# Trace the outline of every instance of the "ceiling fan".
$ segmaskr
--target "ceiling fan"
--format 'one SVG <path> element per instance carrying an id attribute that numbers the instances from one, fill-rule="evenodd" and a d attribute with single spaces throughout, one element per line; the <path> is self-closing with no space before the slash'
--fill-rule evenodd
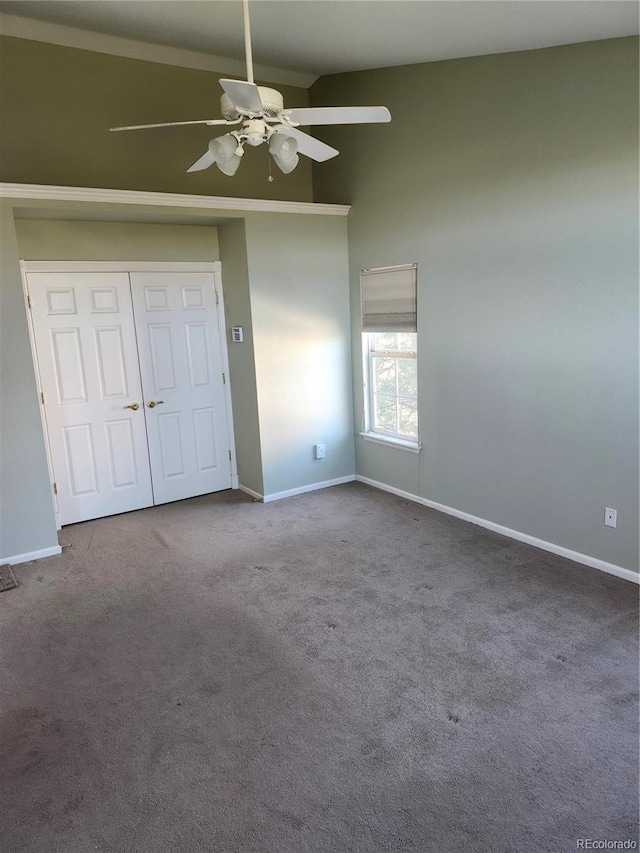
<path id="1" fill-rule="evenodd" d="M 389 110 L 383 106 L 355 107 L 332 107 L 285 109 L 282 95 L 274 89 L 254 84 L 248 1 L 243 0 L 244 35 L 247 71 L 247 81 L 224 79 L 219 81 L 224 91 L 221 100 L 221 111 L 224 118 L 117 127 L 109 129 L 114 132 L 154 128 L 202 124 L 211 126 L 220 125 L 238 125 L 237 129 L 211 140 L 205 153 L 189 167 L 186 172 L 198 172 L 215 164 L 223 173 L 232 176 L 237 170 L 244 152 L 244 145 L 258 146 L 264 142 L 268 144 L 272 158 L 283 173 L 288 174 L 298 165 L 298 152 L 320 163 L 340 154 L 336 149 L 299 130 L 299 126 L 390 122 L 391 118 Z"/>

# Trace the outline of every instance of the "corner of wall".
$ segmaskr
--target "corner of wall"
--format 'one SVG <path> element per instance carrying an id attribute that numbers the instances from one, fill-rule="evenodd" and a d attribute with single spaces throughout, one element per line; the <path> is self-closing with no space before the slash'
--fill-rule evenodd
<path id="1" fill-rule="evenodd" d="M 252 494 L 264 494 L 260 425 L 257 401 L 257 390 L 247 249 L 245 220 L 240 217 L 218 227 L 226 319 L 231 391 L 234 419 L 234 427 L 239 483 Z M 242 326 L 244 330 L 244 342 L 235 344 L 229 335 L 231 326 Z"/>

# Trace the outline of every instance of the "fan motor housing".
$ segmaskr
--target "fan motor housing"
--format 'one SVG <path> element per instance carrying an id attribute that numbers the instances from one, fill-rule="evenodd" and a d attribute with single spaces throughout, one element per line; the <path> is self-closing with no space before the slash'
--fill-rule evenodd
<path id="1" fill-rule="evenodd" d="M 266 118 L 277 118 L 284 108 L 283 97 L 277 90 L 266 87 L 257 87 L 263 107 L 263 113 Z M 226 93 L 221 96 L 221 111 L 224 118 L 230 121 L 235 121 L 242 116 Z"/>

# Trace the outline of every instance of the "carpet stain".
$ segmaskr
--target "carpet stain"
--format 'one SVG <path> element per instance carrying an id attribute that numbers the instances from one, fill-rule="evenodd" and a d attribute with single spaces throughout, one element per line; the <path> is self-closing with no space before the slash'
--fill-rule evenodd
<path id="1" fill-rule="evenodd" d="M 638 698 L 638 693 L 634 691 L 627 692 L 612 696 L 609 699 L 609 703 L 615 706 L 623 707 L 637 702 Z"/>
<path id="2" fill-rule="evenodd" d="M 360 754 L 365 757 L 369 756 L 381 748 L 381 744 L 378 740 L 370 738 L 365 743 L 360 750 Z"/>
<path id="3" fill-rule="evenodd" d="M 273 815 L 279 818 L 286 824 L 294 829 L 299 829 L 303 828 L 305 824 L 305 820 L 292 812 L 269 805 L 263 801 L 261 804 L 263 808 Z"/>
<path id="4" fill-rule="evenodd" d="M 460 717 L 452 713 L 448 713 L 448 720 L 454 724 L 458 724 L 460 721 Z"/>
<path id="5" fill-rule="evenodd" d="M 555 656 L 556 660 L 557 660 L 563 663 L 567 661 L 567 658 L 564 656 L 560 654 L 558 654 Z"/>
<path id="6" fill-rule="evenodd" d="M 153 530 L 152 533 L 154 538 L 165 548 L 169 548 L 169 542 L 163 534 L 158 531 Z"/>
<path id="7" fill-rule="evenodd" d="M 38 707 L 30 706 L 7 713 L 0 718 L 0 737 L 3 742 L 8 742 L 17 738 L 27 738 L 34 728 L 40 728 L 41 724 L 40 722 L 46 715 L 44 710 Z"/>
<path id="8" fill-rule="evenodd" d="M 224 685 L 218 681 L 214 681 L 203 684 L 199 689 L 201 693 L 212 696 L 219 695 L 224 692 Z"/>

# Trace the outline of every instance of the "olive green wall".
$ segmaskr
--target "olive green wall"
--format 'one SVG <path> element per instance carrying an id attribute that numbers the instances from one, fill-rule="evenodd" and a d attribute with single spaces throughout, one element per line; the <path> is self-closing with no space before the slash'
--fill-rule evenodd
<path id="1" fill-rule="evenodd" d="M 620 567 L 638 569 L 638 41 L 628 38 L 524 52 L 323 77 L 311 89 L 312 105 L 385 103 L 394 117 L 390 125 L 318 129 L 318 136 L 341 150 L 340 156 L 315 168 L 315 201 L 352 203 L 349 231 L 355 374 L 355 423 L 360 424 L 363 403 L 360 353 L 359 269 L 414 261 L 418 262 L 420 432 L 423 448 L 419 457 L 357 440 L 357 473 L 438 503 Z M 604 506 L 618 509 L 618 529 L 603 526 Z"/>
<path id="2" fill-rule="evenodd" d="M 274 167 L 274 182 L 268 183 L 268 147 L 249 148 L 235 177 L 223 175 L 216 167 L 186 175 L 186 170 L 206 149 L 209 139 L 228 131 L 223 127 L 194 126 L 109 134 L 110 126 L 215 118 L 221 118 L 219 78 L 227 75 L 131 59 L 5 36 L 0 38 L 0 182 L 126 189 L 255 198 L 308 201 L 312 199 L 311 166 L 307 158 L 287 177 Z M 306 106 L 309 98 L 305 89 L 277 84 L 287 106 Z"/>
<path id="3" fill-rule="evenodd" d="M 18 219 L 15 224 L 21 258 L 25 260 L 74 261 L 94 260 L 101 261 L 149 261 L 170 262 L 184 260 L 206 262 L 220 260 L 217 228 L 210 226 L 113 222 Z"/>

